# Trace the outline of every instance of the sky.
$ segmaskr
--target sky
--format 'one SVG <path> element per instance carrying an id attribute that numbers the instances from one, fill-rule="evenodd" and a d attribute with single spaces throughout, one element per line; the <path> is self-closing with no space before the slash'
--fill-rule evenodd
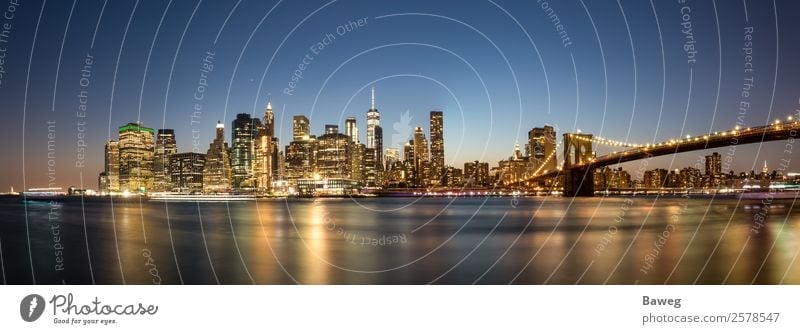
<path id="1" fill-rule="evenodd" d="M 97 188 L 97 176 L 102 170 L 104 141 L 117 138 L 117 127 L 137 120 L 153 128 L 175 128 L 179 151 L 206 152 L 218 120 L 225 124 L 230 142 L 230 124 L 238 112 L 261 117 L 268 100 L 273 105 L 281 147 L 291 140 L 291 116 L 308 115 L 314 134 L 322 134 L 325 124 L 343 124 L 346 117 L 356 116 L 362 142 L 366 141 L 366 112 L 370 106 L 370 87 L 374 87 L 384 133 L 384 146 L 402 146 L 418 125 L 428 130 L 430 110 L 444 110 L 446 164 L 460 166 L 471 160 L 489 161 L 492 166 L 511 155 L 516 142 L 524 147 L 529 129 L 547 124 L 555 126 L 558 134 L 577 131 L 636 144 L 733 128 L 738 121 L 747 126 L 762 125 L 800 110 L 800 50 L 794 32 L 800 31 L 800 6 L 793 1 L 507 1 L 348 1 L 48 1 L 26 1 L 3 8 L 0 29 L 0 106 L 4 120 L 0 150 L 6 161 L 0 165 L 0 191 L 53 185 Z M 716 150 L 732 156 L 734 171 L 760 170 L 765 159 L 772 168 L 792 154 L 784 152 L 785 144 L 775 142 Z M 652 159 L 647 168 L 683 168 L 711 150 Z M 600 156 L 618 148 L 595 147 Z M 641 164 L 632 162 L 622 166 L 630 171 Z M 740 103 L 750 103 L 745 113 L 740 115 Z"/>

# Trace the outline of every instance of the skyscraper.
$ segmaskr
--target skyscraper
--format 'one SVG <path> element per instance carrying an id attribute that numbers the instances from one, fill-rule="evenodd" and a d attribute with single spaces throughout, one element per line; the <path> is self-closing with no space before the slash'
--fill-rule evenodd
<path id="1" fill-rule="evenodd" d="M 347 117 L 345 121 L 345 135 L 346 135 L 350 138 L 352 143 L 357 144 L 359 143 L 358 130 L 357 126 L 356 119 L 355 117 Z"/>
<path id="2" fill-rule="evenodd" d="M 255 171 L 256 184 L 255 187 L 262 191 L 269 191 L 272 183 L 273 167 L 273 160 L 275 147 L 273 146 L 274 132 L 274 116 L 270 102 L 268 102 L 262 122 L 258 128 L 257 143 Z"/>
<path id="3" fill-rule="evenodd" d="M 414 159 L 414 173 L 417 185 L 424 185 L 428 184 L 430 175 L 425 172 L 429 172 L 430 161 L 429 154 L 428 141 L 421 127 L 416 127 L 414 131 L 414 146 L 413 150 L 414 154 L 413 161 Z"/>
<path id="4" fill-rule="evenodd" d="M 120 191 L 139 192 L 145 192 L 150 191 L 153 186 L 154 133 L 154 129 L 143 126 L 141 123 L 129 123 L 119 127 L 119 175 Z"/>
<path id="5" fill-rule="evenodd" d="M 292 141 L 285 148 L 285 156 L 284 160 L 285 170 L 285 175 L 286 179 L 292 181 L 305 178 L 311 178 L 316 170 L 316 163 L 317 141 L 314 136 L 306 140 Z"/>
<path id="6" fill-rule="evenodd" d="M 170 155 L 169 173 L 174 191 L 185 193 L 190 193 L 201 192 L 203 189 L 203 175 L 206 155 L 201 153 L 189 152 L 185 153 L 178 153 Z"/>
<path id="7" fill-rule="evenodd" d="M 555 152 L 556 148 L 556 133 L 553 127 L 545 125 L 543 128 L 534 128 L 528 132 L 528 145 L 526 145 L 527 154 L 533 162 L 532 167 L 538 169 L 551 171 L 556 169 L 557 161 Z"/>
<path id="8" fill-rule="evenodd" d="M 230 181 L 231 177 L 231 171 L 228 146 L 224 139 L 224 123 L 218 122 L 216 126 L 216 137 L 210 145 L 206 155 L 206 159 L 203 171 L 203 191 L 207 193 L 224 193 L 230 191 L 231 185 Z"/>
<path id="9" fill-rule="evenodd" d="M 172 187 L 171 184 L 171 178 L 169 174 L 170 170 L 170 155 L 177 153 L 177 148 L 175 136 L 173 129 L 159 129 L 157 132 L 154 157 L 154 181 L 153 190 L 159 192 L 170 191 Z"/>
<path id="10" fill-rule="evenodd" d="M 310 123 L 308 118 L 302 115 L 294 115 L 293 118 L 293 141 L 299 141 L 308 140 L 310 136 Z"/>
<path id="11" fill-rule="evenodd" d="M 371 106 L 367 113 L 367 139 L 366 148 L 377 148 L 375 128 L 380 125 L 380 114 L 378 110 L 375 106 L 375 92 L 374 87 L 371 90 Z"/>
<path id="12" fill-rule="evenodd" d="M 338 132 L 338 125 L 325 125 L 325 135 L 318 137 L 318 141 L 316 157 L 316 163 L 317 171 L 322 178 L 341 178 L 350 179 L 352 167 L 352 143 L 350 137 Z"/>
<path id="13" fill-rule="evenodd" d="M 308 118 L 302 115 L 295 115 L 293 118 L 293 141 L 288 144 L 285 148 L 284 166 L 286 179 L 292 181 L 305 178 L 311 178 L 316 171 L 316 157 L 317 141 L 315 137 L 310 135 L 310 123 Z"/>
<path id="14" fill-rule="evenodd" d="M 101 186 L 101 191 L 108 193 L 116 192 L 120 192 L 119 175 L 120 165 L 119 142 L 115 140 L 108 140 L 105 145 L 105 160 L 104 162 L 105 186 Z"/>
<path id="15" fill-rule="evenodd" d="M 716 176 L 722 174 L 721 165 L 721 155 L 717 152 L 713 152 L 711 155 L 705 156 L 705 175 Z"/>
<path id="16" fill-rule="evenodd" d="M 478 186 L 484 186 L 489 184 L 489 166 L 487 162 L 480 162 L 476 160 L 472 162 L 468 162 L 464 164 L 463 177 L 463 181 L 467 187 Z"/>
<path id="17" fill-rule="evenodd" d="M 258 129 L 261 125 L 259 120 L 245 113 L 240 113 L 232 123 L 232 148 L 231 152 L 232 178 L 232 185 L 233 189 L 252 190 L 256 187 L 255 162 L 257 147 L 255 141 Z"/>
<path id="18" fill-rule="evenodd" d="M 352 143 L 351 174 L 351 179 L 356 180 L 361 182 L 365 182 L 364 163 L 364 159 L 366 148 L 364 144 L 360 143 Z"/>
<path id="19" fill-rule="evenodd" d="M 399 152 L 397 148 L 392 147 L 390 148 L 386 148 L 384 156 L 384 162 L 385 168 L 383 169 L 389 169 L 389 167 L 393 165 L 396 162 L 400 161 L 400 156 Z"/>
<path id="20" fill-rule="evenodd" d="M 433 184 L 440 184 L 445 168 L 444 148 L 443 127 L 443 111 L 430 111 L 430 150 L 431 172 L 431 180 Z"/>

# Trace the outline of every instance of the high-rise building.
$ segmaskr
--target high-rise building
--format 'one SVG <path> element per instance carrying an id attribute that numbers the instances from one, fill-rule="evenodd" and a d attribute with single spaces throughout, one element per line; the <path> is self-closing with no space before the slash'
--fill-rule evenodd
<path id="1" fill-rule="evenodd" d="M 298 141 L 309 140 L 310 136 L 310 123 L 308 118 L 302 115 L 294 115 L 293 118 L 293 141 Z"/>
<path id="2" fill-rule="evenodd" d="M 352 146 L 351 173 L 351 178 L 361 182 L 365 182 L 364 163 L 364 157 L 366 149 L 365 145 L 360 143 L 352 143 L 351 141 Z"/>
<path id="3" fill-rule="evenodd" d="M 364 150 L 363 165 L 362 178 L 365 185 L 369 187 L 374 187 L 378 186 L 378 180 L 379 180 L 376 160 L 375 159 L 376 155 L 375 148 L 366 148 L 366 146 Z"/>
<path id="4" fill-rule="evenodd" d="M 271 159 L 272 163 L 272 176 L 273 182 L 277 180 L 283 180 L 281 168 L 282 160 L 282 151 L 279 150 L 280 145 L 278 137 L 272 137 L 272 155 Z"/>
<path id="5" fill-rule="evenodd" d="M 357 144 L 359 143 L 358 131 L 356 119 L 355 117 L 347 117 L 345 121 L 345 135 L 346 135 L 350 138 L 352 143 Z"/>
<path id="6" fill-rule="evenodd" d="M 224 139 L 224 123 L 218 122 L 216 126 L 216 134 L 215 138 L 210 145 L 206 155 L 206 159 L 203 172 L 203 190 L 207 193 L 225 193 L 230 191 L 231 187 L 231 171 L 229 153 L 229 149 L 227 144 Z"/>
<path id="7" fill-rule="evenodd" d="M 174 130 L 172 129 L 158 129 L 156 138 L 154 158 L 154 181 L 153 190 L 159 192 L 169 191 L 172 189 L 170 173 L 170 155 L 177 153 L 177 148 Z"/>
<path id="8" fill-rule="evenodd" d="M 380 125 L 380 114 L 378 110 L 375 106 L 375 92 L 374 87 L 371 90 L 371 106 L 367 113 L 367 139 L 366 148 L 378 148 L 376 140 L 375 128 Z"/>
<path id="9" fill-rule="evenodd" d="M 337 134 L 339 133 L 338 129 L 339 131 L 338 125 L 332 124 L 326 124 L 324 134 Z M 321 138 L 317 138 L 320 140 L 321 140 Z"/>
<path id="10" fill-rule="evenodd" d="M 256 173 L 256 165 L 257 151 L 256 138 L 261 122 L 256 118 L 252 118 L 248 113 L 240 113 L 232 123 L 232 145 L 231 154 L 232 176 L 232 188 L 242 190 L 253 190 L 257 187 Z"/>
<path id="11" fill-rule="evenodd" d="M 557 166 L 556 151 L 556 133 L 553 127 L 545 125 L 543 128 L 534 128 L 528 132 L 528 143 L 526 146 L 526 153 L 533 163 L 533 168 L 550 171 L 555 170 Z"/>
<path id="12" fill-rule="evenodd" d="M 459 186 L 463 184 L 463 170 L 452 166 L 446 166 L 445 169 L 444 181 L 443 184 L 452 187 Z"/>
<path id="13" fill-rule="evenodd" d="M 344 134 L 338 133 L 338 126 L 334 125 L 325 125 L 325 134 L 317 138 L 316 165 L 317 172 L 321 178 L 339 178 L 350 179 L 352 167 L 352 143 L 349 137 Z"/>
<path id="14" fill-rule="evenodd" d="M 274 116 L 270 102 L 268 102 L 263 119 L 258 129 L 256 151 L 255 176 L 256 182 L 255 187 L 260 191 L 265 192 L 270 190 L 272 182 L 273 170 L 273 160 L 275 147 L 273 146 L 274 134 Z"/>
<path id="15" fill-rule="evenodd" d="M 315 158 L 317 142 L 315 137 L 311 136 L 310 131 L 310 123 L 308 118 L 302 115 L 295 115 L 293 118 L 293 140 L 285 148 L 284 162 L 285 170 L 285 178 L 292 181 L 300 179 L 312 178 L 315 172 Z"/>
<path id="16" fill-rule="evenodd" d="M 428 147 L 428 142 L 421 127 L 416 127 L 414 131 L 414 147 L 413 149 L 414 155 L 413 159 L 414 163 L 414 173 L 416 177 L 415 183 L 418 185 L 427 185 L 429 180 L 430 175 L 426 174 L 426 162 L 430 162 Z"/>
<path id="17" fill-rule="evenodd" d="M 722 174 L 721 163 L 721 155 L 717 152 L 713 152 L 711 155 L 705 156 L 705 175 L 717 176 Z"/>
<path id="18" fill-rule="evenodd" d="M 172 191 L 184 193 L 198 193 L 203 191 L 203 179 L 204 167 L 206 159 L 206 155 L 201 153 L 188 152 L 186 153 L 175 153 L 170 156 L 169 170 L 169 174 L 171 178 Z"/>
<path id="19" fill-rule="evenodd" d="M 467 162 L 464 164 L 463 175 L 463 181 L 467 187 L 479 186 L 485 186 L 490 184 L 489 171 L 489 164 L 486 162 L 480 162 L 476 160 L 472 162 Z"/>
<path id="20" fill-rule="evenodd" d="M 120 191 L 137 192 L 146 192 L 152 190 L 154 180 L 153 177 L 154 143 L 154 129 L 143 126 L 141 123 L 129 123 L 119 127 L 119 175 Z"/>
<path id="21" fill-rule="evenodd" d="M 381 126 L 378 125 L 374 127 L 375 141 L 375 159 L 376 163 L 375 167 L 379 175 L 383 168 L 383 132 Z"/>
<path id="22" fill-rule="evenodd" d="M 394 163 L 400 161 L 400 157 L 399 150 L 396 148 L 392 147 L 390 148 L 386 148 L 384 157 L 384 161 L 385 169 L 389 169 Z"/>
<path id="23" fill-rule="evenodd" d="M 276 179 L 279 180 L 285 180 L 286 178 L 286 170 L 285 155 L 284 151 L 281 151 L 277 153 L 277 175 Z"/>
<path id="24" fill-rule="evenodd" d="M 431 179 L 431 183 L 435 185 L 441 184 L 442 178 L 445 171 L 444 143 L 443 132 L 443 111 L 430 111 L 430 143 Z"/>
<path id="25" fill-rule="evenodd" d="M 410 162 L 413 164 L 414 154 L 414 140 L 412 139 L 405 143 L 403 151 L 403 161 Z"/>
<path id="26" fill-rule="evenodd" d="M 105 145 L 105 155 L 104 168 L 105 180 L 104 185 L 100 187 L 101 191 L 107 193 L 120 192 L 119 176 L 120 166 L 119 142 L 115 140 L 108 140 Z"/>
<path id="27" fill-rule="evenodd" d="M 415 185 L 416 176 L 415 169 L 416 170 L 414 156 L 415 158 L 414 150 L 415 146 L 413 138 L 404 145 L 403 156 L 403 164 L 405 172 L 404 179 L 407 185 Z"/>

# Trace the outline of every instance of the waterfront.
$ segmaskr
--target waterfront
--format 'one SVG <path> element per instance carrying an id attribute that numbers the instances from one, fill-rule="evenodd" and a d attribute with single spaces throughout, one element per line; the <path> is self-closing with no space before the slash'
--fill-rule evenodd
<path id="1" fill-rule="evenodd" d="M 254 284 L 472 284 L 664 284 L 800 284 L 800 265 L 796 264 L 800 247 L 800 216 L 792 201 L 776 202 L 763 211 L 758 201 L 740 201 L 730 197 L 646 197 L 566 198 L 559 197 L 439 198 L 276 199 L 245 202 L 166 202 L 102 197 L 68 198 L 57 202 L 22 200 L 14 197 L 0 199 L 0 236 L 4 281 L 9 284 L 33 284 L 44 284 Z"/>

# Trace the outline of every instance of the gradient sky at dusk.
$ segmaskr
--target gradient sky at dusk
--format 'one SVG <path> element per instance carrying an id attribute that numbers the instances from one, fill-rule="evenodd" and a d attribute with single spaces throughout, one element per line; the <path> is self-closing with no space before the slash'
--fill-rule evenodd
<path id="1" fill-rule="evenodd" d="M 410 136 L 409 127 L 422 126 L 427 130 L 429 110 L 444 110 L 446 163 L 459 166 L 469 159 L 496 162 L 510 155 L 516 141 L 524 145 L 528 129 L 546 124 L 557 126 L 558 135 L 578 129 L 600 136 L 641 143 L 732 128 L 736 122 L 744 78 L 745 27 L 752 27 L 754 83 L 745 125 L 759 125 L 793 114 L 800 104 L 800 48 L 797 42 L 799 5 L 794 1 L 650 1 L 390 1 L 120 1 L 23 1 L 12 20 L 1 19 L 12 26 L 8 43 L 0 43 L 5 56 L 0 98 L 4 119 L 0 189 L 47 186 L 47 121 L 55 121 L 55 175 L 58 186 L 81 185 L 95 189 L 103 161 L 103 142 L 116 136 L 117 126 L 137 120 L 153 128 L 175 128 L 179 150 L 206 152 L 218 120 L 225 122 L 230 139 L 230 121 L 240 112 L 261 116 L 268 99 L 273 103 L 282 148 L 291 138 L 291 115 L 309 115 L 314 133 L 321 133 L 325 124 L 338 123 L 342 130 L 345 117 L 357 116 L 362 143 L 366 138 L 365 114 L 369 106 L 369 87 L 374 86 L 386 146 L 401 145 Z M 785 155 L 783 142 L 737 147 L 732 168 L 737 171 L 759 169 L 766 159 L 774 168 Z M 82 89 L 88 91 L 85 168 L 76 168 L 79 94 Z M 695 64 L 687 64 L 681 7 L 687 6 L 697 53 Z M 654 159 L 648 167 L 682 168 L 709 151 Z M 208 51 L 215 54 L 204 97 L 199 102 L 194 97 Z M 565 47 L 543 6 L 547 3 L 558 16 L 572 43 Z M 89 88 L 80 87 L 81 71 L 88 53 L 94 60 Z M 310 58 L 291 96 L 283 92 L 306 55 Z M 337 27 L 365 18 L 365 25 L 339 35 Z M 335 38 L 317 54 L 309 50 L 328 34 Z M 194 103 L 202 104 L 202 112 L 192 119 Z M 400 121 L 407 110 L 411 118 L 407 125 Z M 597 147 L 598 155 L 612 149 Z"/>

